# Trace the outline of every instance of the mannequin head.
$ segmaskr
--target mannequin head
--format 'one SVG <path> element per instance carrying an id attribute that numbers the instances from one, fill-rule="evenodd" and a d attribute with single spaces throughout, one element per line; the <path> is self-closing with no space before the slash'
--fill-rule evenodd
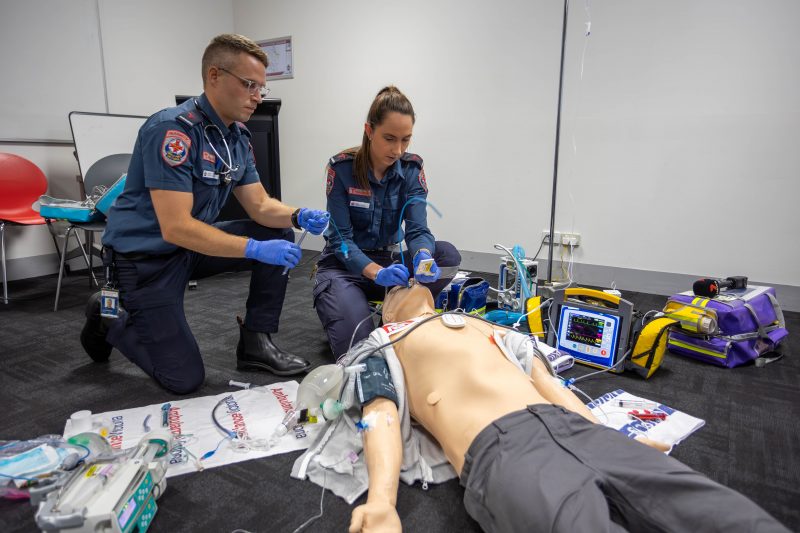
<path id="1" fill-rule="evenodd" d="M 389 291 L 384 301 L 382 310 L 383 320 L 386 323 L 396 322 L 418 317 L 424 314 L 430 314 L 435 312 L 433 298 L 429 289 L 425 286 L 418 283 L 413 283 L 411 287 L 396 286 Z"/>

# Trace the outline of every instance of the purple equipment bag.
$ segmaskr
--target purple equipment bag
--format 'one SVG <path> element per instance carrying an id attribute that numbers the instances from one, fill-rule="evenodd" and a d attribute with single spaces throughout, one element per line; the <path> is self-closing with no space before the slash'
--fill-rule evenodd
<path id="1" fill-rule="evenodd" d="M 669 352 L 690 357 L 719 366 L 731 368 L 756 359 L 756 366 L 762 366 L 773 359 L 768 359 L 761 356 L 775 350 L 787 335 L 783 314 L 772 287 L 751 286 L 744 289 L 728 290 L 711 299 L 696 296 L 690 291 L 671 296 L 669 300 L 693 307 L 699 307 L 715 311 L 717 316 L 717 331 L 710 335 L 706 335 L 676 328 L 669 331 L 668 346 Z"/>

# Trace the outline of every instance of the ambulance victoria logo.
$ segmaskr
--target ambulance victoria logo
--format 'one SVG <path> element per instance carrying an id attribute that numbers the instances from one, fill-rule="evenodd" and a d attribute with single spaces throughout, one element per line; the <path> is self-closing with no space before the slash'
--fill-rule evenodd
<path id="1" fill-rule="evenodd" d="M 427 193 L 428 191 L 428 187 L 426 178 L 424 168 L 420 170 L 420 174 L 419 172 L 418 179 L 420 184 Z"/>
<path id="2" fill-rule="evenodd" d="M 166 132 L 162 147 L 162 156 L 165 162 L 171 166 L 176 166 L 182 164 L 187 158 L 191 142 L 188 136 L 182 132 L 175 130 L 170 130 Z"/>
<path id="3" fill-rule="evenodd" d="M 334 170 L 330 166 L 326 166 L 326 195 L 330 195 L 333 187 L 336 174 Z"/>

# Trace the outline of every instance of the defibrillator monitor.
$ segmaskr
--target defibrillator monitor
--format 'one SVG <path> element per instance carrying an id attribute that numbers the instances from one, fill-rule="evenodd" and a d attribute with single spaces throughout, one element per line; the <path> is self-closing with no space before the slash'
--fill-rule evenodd
<path id="1" fill-rule="evenodd" d="M 563 305 L 560 310 L 560 314 L 558 326 L 558 343 L 556 348 L 563 352 L 567 352 L 580 362 L 605 368 L 612 367 L 616 361 L 617 348 L 619 341 L 620 317 L 610 314 L 567 305 Z"/>

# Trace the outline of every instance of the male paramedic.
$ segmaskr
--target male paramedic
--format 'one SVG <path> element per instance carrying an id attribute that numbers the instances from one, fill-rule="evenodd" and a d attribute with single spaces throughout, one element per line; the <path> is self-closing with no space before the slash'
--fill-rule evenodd
<path id="1" fill-rule="evenodd" d="M 264 369 L 281 376 L 305 372 L 311 364 L 301 357 L 283 351 L 274 344 L 270 334 L 276 332 L 287 285 L 284 269 L 295 267 L 301 256 L 291 226 L 319 235 L 327 225 L 328 214 L 324 211 L 291 207 L 269 196 L 260 182 L 250 141 L 250 133 L 242 122 L 247 121 L 265 95 L 267 56 L 253 41 L 240 35 L 224 34 L 213 38 L 202 56 L 203 95 L 152 115 L 139 131 L 128 171 L 125 188 L 111 209 L 102 241 L 110 291 L 118 291 L 118 306 L 112 298 L 103 297 L 103 314 L 118 317 L 101 319 L 99 292 L 89 300 L 86 310 L 87 321 L 81 333 L 82 346 L 94 361 L 107 361 L 113 346 L 172 393 L 190 393 L 204 382 L 204 368 L 200 350 L 184 315 L 183 298 L 188 281 L 227 271 L 252 270 L 244 322 L 238 317 L 240 336 L 236 352 L 238 369 Z M 214 222 L 231 192 L 251 218 L 246 220 Z"/>
<path id="2" fill-rule="evenodd" d="M 465 488 L 465 508 L 486 532 L 571 532 L 669 531 L 782 532 L 789 531 L 748 498 L 713 481 L 661 452 L 652 440 L 645 445 L 599 423 L 584 404 L 558 381 L 543 356 L 536 356 L 528 337 L 461 314 L 459 323 L 447 324 L 445 316 L 436 316 L 430 290 L 418 285 L 393 288 L 383 306 L 384 325 L 353 351 L 361 350 L 361 360 L 368 370 L 361 373 L 357 395 L 363 407 L 360 426 L 368 478 L 368 501 L 353 510 L 350 531 L 400 531 L 401 525 L 395 508 L 399 476 L 436 479 L 436 463 L 427 447 L 406 429 L 409 412 L 440 445 L 441 450 Z M 337 464 L 335 460 L 321 456 L 308 464 Z M 327 487 L 332 489 L 338 478 L 327 470 Z M 392 381 L 397 374 L 404 378 Z"/>

